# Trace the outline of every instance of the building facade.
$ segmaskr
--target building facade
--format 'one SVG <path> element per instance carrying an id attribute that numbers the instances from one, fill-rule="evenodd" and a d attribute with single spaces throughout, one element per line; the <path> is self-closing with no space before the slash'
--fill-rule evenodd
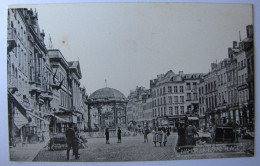
<path id="1" fill-rule="evenodd" d="M 165 74 L 158 75 L 156 79 L 150 81 L 150 86 L 152 93 L 152 103 L 153 115 L 154 119 L 157 119 L 157 126 L 165 125 L 167 124 L 162 124 L 168 121 L 168 125 L 176 127 L 178 122 L 185 119 L 186 117 L 193 116 L 197 117 L 193 119 L 198 121 L 199 102 L 198 95 L 198 85 L 203 74 L 197 73 L 199 74 L 184 74 L 182 71 L 177 74 L 170 70 Z"/>
<path id="2" fill-rule="evenodd" d="M 10 146 L 14 146 L 19 143 L 32 143 L 50 139 L 50 133 L 64 133 L 68 123 L 74 123 L 78 126 L 83 126 L 83 115 L 86 110 L 81 108 L 87 107 L 84 104 L 79 81 L 82 77 L 78 60 L 75 62 L 67 62 L 60 51 L 57 49 L 52 49 L 48 50 L 44 42 L 45 34 L 43 30 L 41 31 L 38 24 L 38 13 L 30 9 L 21 8 L 17 9 L 8 9 L 7 28 L 7 70 L 8 88 L 7 86 L 8 98 L 9 138 Z"/>
<path id="3" fill-rule="evenodd" d="M 45 35 L 43 31 L 40 31 L 37 13 L 31 10 L 20 8 L 22 9 L 8 9 L 8 25 L 7 44 L 8 42 L 7 51 L 7 58 L 8 96 L 9 127 L 10 146 L 12 146 L 18 143 L 23 143 L 34 142 L 44 137 L 48 140 L 49 126 L 49 116 L 47 116 L 50 111 L 50 103 L 53 97 L 51 90 L 51 84 L 50 75 L 52 74 L 48 60 L 49 60 L 46 47 L 44 43 L 44 39 Z"/>

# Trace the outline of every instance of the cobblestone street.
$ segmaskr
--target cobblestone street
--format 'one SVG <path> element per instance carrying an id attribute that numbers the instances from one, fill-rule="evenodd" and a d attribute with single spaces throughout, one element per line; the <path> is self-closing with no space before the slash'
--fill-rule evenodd
<path id="1" fill-rule="evenodd" d="M 95 138 L 89 139 L 87 144 L 89 148 L 80 149 L 80 158 L 76 160 L 74 156 L 73 157 L 71 151 L 70 161 L 92 162 L 117 161 L 141 161 L 170 160 L 193 159 L 220 158 L 239 157 L 247 157 L 246 153 L 238 152 L 212 153 L 192 154 L 180 154 L 175 151 L 175 147 L 177 140 L 177 136 L 175 132 L 168 137 L 168 141 L 166 147 L 158 147 L 160 146 L 154 147 L 152 140 L 152 136 L 150 133 L 148 143 L 143 143 L 143 136 L 127 137 L 122 137 L 122 143 L 120 144 L 117 143 L 117 138 L 110 138 L 110 144 L 105 144 L 105 138 Z M 35 161 L 66 161 L 66 150 L 54 151 L 50 151 L 46 148 L 43 148 L 34 160 Z"/>

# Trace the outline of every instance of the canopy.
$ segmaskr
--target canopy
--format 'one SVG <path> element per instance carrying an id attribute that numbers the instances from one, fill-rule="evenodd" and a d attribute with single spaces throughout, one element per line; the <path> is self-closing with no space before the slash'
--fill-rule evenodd
<path id="1" fill-rule="evenodd" d="M 29 123 L 28 119 L 17 109 L 15 109 L 14 123 L 17 127 L 19 130 L 21 128 L 28 123 Z"/>
<path id="2" fill-rule="evenodd" d="M 199 120 L 198 117 L 188 117 L 188 120 Z"/>

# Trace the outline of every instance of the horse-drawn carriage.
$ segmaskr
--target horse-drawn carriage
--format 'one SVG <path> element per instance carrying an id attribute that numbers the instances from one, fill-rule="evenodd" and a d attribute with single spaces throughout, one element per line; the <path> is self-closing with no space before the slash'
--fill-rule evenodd
<path id="1" fill-rule="evenodd" d="M 65 134 L 59 134 L 51 136 L 48 146 L 49 148 L 49 150 L 63 150 L 67 149 L 67 140 Z M 85 144 L 88 142 L 85 136 L 84 135 L 80 135 L 79 143 L 78 145 L 80 149 L 82 149 L 88 146 Z"/>

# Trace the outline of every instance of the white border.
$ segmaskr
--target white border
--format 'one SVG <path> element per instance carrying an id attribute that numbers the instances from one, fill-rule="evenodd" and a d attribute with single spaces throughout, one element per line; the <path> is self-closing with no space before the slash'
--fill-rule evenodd
<path id="1" fill-rule="evenodd" d="M 100 163 L 96 162 L 92 163 L 86 162 L 79 163 L 61 162 L 9 162 L 8 137 L 8 133 L 7 94 L 6 87 L 7 87 L 6 56 L 6 33 L 7 35 L 6 28 L 7 10 L 8 5 L 19 4 L 35 4 L 58 3 L 67 3 L 90 2 L 94 2 L 93 0 L 79 0 L 75 1 L 71 0 L 22 0 L 24 1 L 16 0 L 9 0 L 4 2 L 0 1 L 0 40 L 0 54 L 1 52 L 0 61 L 0 79 L 1 77 L 0 86 L 0 99 L 1 103 L 0 116 L 0 144 L 1 142 L 0 151 L 0 165 L 37 165 L 42 165 L 46 166 L 55 165 L 70 165 L 74 164 L 79 165 L 107 165 L 111 166 L 116 165 L 126 165 L 133 166 L 142 165 L 142 166 L 146 165 L 153 166 L 161 164 L 165 166 L 175 165 L 182 166 L 188 165 L 197 166 L 244 166 L 242 165 L 254 166 L 259 165 L 260 161 L 259 148 L 260 141 L 258 140 L 259 136 L 259 121 L 260 117 L 257 108 L 259 108 L 259 103 L 257 101 L 259 94 L 258 84 L 259 82 L 259 75 L 256 71 L 260 71 L 258 66 L 260 62 L 259 55 L 259 51 L 260 47 L 259 43 L 260 19 L 260 1 L 254 0 L 184 0 L 180 1 L 176 0 L 168 0 L 167 2 L 190 2 L 223 3 L 247 3 L 254 4 L 254 25 L 255 31 L 254 35 L 255 39 L 255 60 L 256 66 L 255 70 L 256 76 L 256 84 L 255 82 L 256 96 L 255 98 L 256 102 L 256 142 L 256 146 L 255 157 L 249 158 L 241 158 L 219 159 L 188 160 L 161 161 L 143 162 L 104 162 Z M 96 2 L 166 2 L 161 0 L 145 0 L 141 1 L 135 0 L 130 0 L 126 1 L 122 0 L 97 0 Z"/>

